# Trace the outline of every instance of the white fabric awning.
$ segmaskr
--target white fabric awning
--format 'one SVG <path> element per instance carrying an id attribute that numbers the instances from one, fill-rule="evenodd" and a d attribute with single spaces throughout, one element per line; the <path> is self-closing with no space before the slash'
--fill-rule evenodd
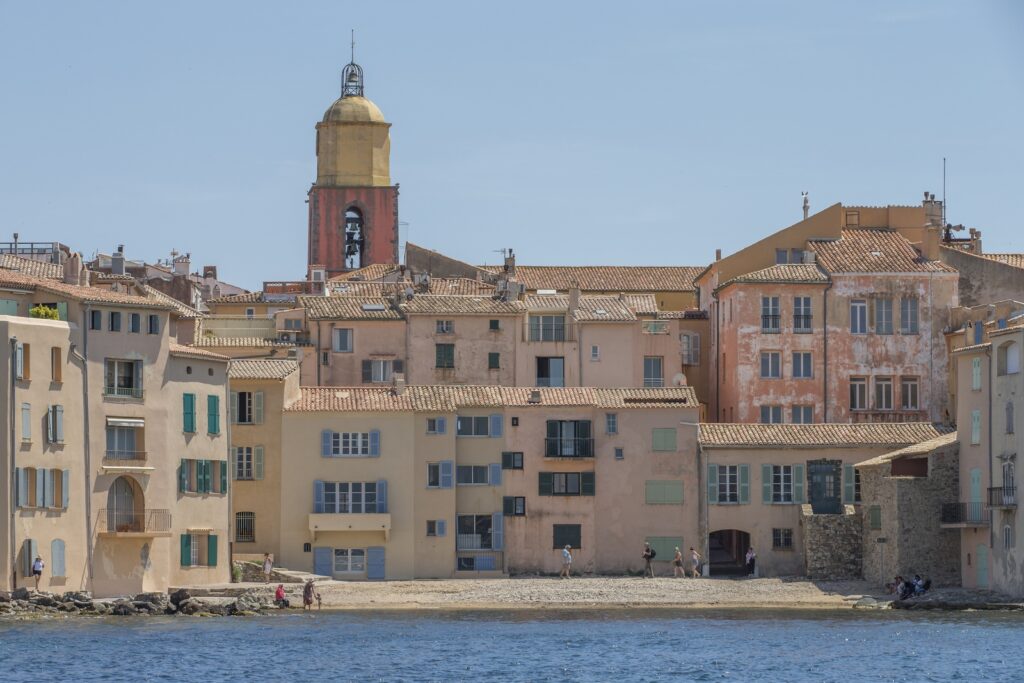
<path id="1" fill-rule="evenodd" d="M 143 428 L 145 424 L 144 419 L 138 418 L 123 418 L 107 417 L 106 424 L 111 427 Z"/>

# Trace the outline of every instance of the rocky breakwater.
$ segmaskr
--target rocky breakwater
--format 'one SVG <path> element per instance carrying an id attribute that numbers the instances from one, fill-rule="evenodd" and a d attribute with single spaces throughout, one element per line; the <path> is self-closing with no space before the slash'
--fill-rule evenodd
<path id="1" fill-rule="evenodd" d="M 115 598 L 93 598 L 89 592 L 77 591 L 60 594 L 40 592 L 23 588 L 10 592 L 0 592 L 0 617 L 26 618 L 52 616 L 141 616 L 164 615 L 207 616 L 245 616 L 254 615 L 277 609 L 264 597 L 253 591 L 230 597 L 194 597 L 185 589 L 177 590 L 169 595 L 164 593 L 145 593 Z"/>

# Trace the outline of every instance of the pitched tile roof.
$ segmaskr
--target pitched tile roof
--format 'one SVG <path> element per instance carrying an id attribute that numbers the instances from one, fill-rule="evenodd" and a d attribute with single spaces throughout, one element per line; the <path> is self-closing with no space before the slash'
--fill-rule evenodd
<path id="1" fill-rule="evenodd" d="M 147 284 L 142 284 L 141 286 L 147 297 L 153 300 L 170 306 L 179 317 L 189 319 L 202 318 L 202 313 L 159 290 L 158 290 Z"/>
<path id="2" fill-rule="evenodd" d="M 707 319 L 709 316 L 707 311 L 696 309 L 690 309 L 692 310 L 676 311 L 659 311 L 657 315 L 658 319 Z"/>
<path id="3" fill-rule="evenodd" d="M 407 390 L 398 396 L 390 387 L 303 387 L 299 399 L 286 406 L 285 412 L 376 412 L 409 411 L 415 410 L 413 393 Z"/>
<path id="4" fill-rule="evenodd" d="M 992 253 L 980 254 L 982 257 L 997 261 L 1018 268 L 1024 269 L 1024 253 L 1004 253 L 1000 254 Z"/>
<path id="5" fill-rule="evenodd" d="M 991 343 L 987 342 L 985 343 L 977 344 L 956 348 L 953 349 L 952 353 L 956 354 L 973 352 L 982 350 L 987 349 L 991 347 Z"/>
<path id="6" fill-rule="evenodd" d="M 705 268 L 701 266 L 517 266 L 515 270 L 515 279 L 531 290 L 548 289 L 567 291 L 575 286 L 584 291 L 613 292 L 639 292 L 696 291 L 695 278 Z M 480 268 L 496 274 L 504 271 L 504 266 L 481 266 Z"/>
<path id="7" fill-rule="evenodd" d="M 763 284 L 767 283 L 794 284 L 827 284 L 830 278 L 815 264 L 778 264 L 733 278 L 720 286 L 720 289 L 734 283 L 754 283 Z"/>
<path id="8" fill-rule="evenodd" d="M 699 403 L 693 386 L 681 386 L 679 387 L 649 388 L 593 388 L 598 405 L 604 408 L 663 408 L 698 407 Z"/>
<path id="9" fill-rule="evenodd" d="M 375 281 L 399 269 L 399 267 L 393 264 L 372 264 L 365 267 L 331 277 L 329 281 L 334 282 L 352 280 Z"/>
<path id="10" fill-rule="evenodd" d="M 229 361 L 228 357 L 208 351 L 190 346 L 183 345 L 171 342 L 169 346 L 169 353 L 173 355 L 204 360 Z"/>
<path id="11" fill-rule="evenodd" d="M 1016 324 L 1001 328 L 989 331 L 989 336 L 998 336 L 1007 334 L 1011 334 L 1020 330 L 1024 328 L 1024 324 Z"/>
<path id="12" fill-rule="evenodd" d="M 84 303 L 91 303 L 103 305 L 117 305 L 149 308 L 159 310 L 166 310 L 171 308 L 168 304 L 154 301 L 146 297 L 113 291 L 109 289 L 66 284 L 59 281 L 30 276 L 19 272 L 0 269 L 0 284 L 46 292 L 66 297 Z"/>
<path id="13" fill-rule="evenodd" d="M 897 450 L 857 463 L 856 467 L 866 467 L 884 464 L 898 459 L 922 457 L 928 455 L 936 450 L 950 445 L 957 442 L 959 436 L 955 430 L 945 434 L 913 444 Z"/>
<path id="14" fill-rule="evenodd" d="M 283 379 L 299 369 L 297 360 L 285 359 L 236 359 L 231 361 L 228 371 L 229 378 L 237 380 L 266 379 Z"/>
<path id="15" fill-rule="evenodd" d="M 635 313 L 639 315 L 657 315 L 659 311 L 656 297 L 652 294 L 624 294 L 625 304 Z"/>
<path id="16" fill-rule="evenodd" d="M 24 258 L 11 254 L 4 253 L 0 255 L 0 268 L 19 272 L 29 276 L 37 277 L 41 278 L 63 280 L 63 268 L 61 265 Z"/>
<path id="17" fill-rule="evenodd" d="M 927 259 L 920 254 L 906 238 L 896 231 L 887 229 L 844 229 L 839 240 L 808 240 L 808 248 L 816 253 L 818 263 L 827 273 L 870 273 L 893 272 L 899 273 L 922 272 L 942 272 L 957 273 L 955 269 L 941 262 Z"/>
<path id="18" fill-rule="evenodd" d="M 298 301 L 298 305 L 307 309 L 308 319 L 313 320 L 402 320 L 402 315 L 390 299 L 381 297 L 331 296 L 301 296 Z"/>
<path id="19" fill-rule="evenodd" d="M 248 292 L 240 294 L 229 295 L 212 298 L 207 300 L 207 304 L 233 304 L 256 303 L 264 303 L 263 291 L 257 291 L 255 292 Z"/>
<path id="20" fill-rule="evenodd" d="M 596 322 L 631 322 L 637 319 L 635 314 L 624 299 L 617 296 L 581 295 L 575 317 L 577 321 Z M 526 308 L 532 312 L 541 312 L 548 311 L 555 312 L 568 311 L 569 305 L 569 295 L 563 294 L 530 294 L 525 297 Z"/>
<path id="21" fill-rule="evenodd" d="M 214 348 L 220 347 L 225 348 L 263 348 L 267 347 L 280 348 L 289 348 L 296 345 L 293 343 L 258 337 L 221 337 L 200 335 L 196 340 L 192 346 Z"/>
<path id="22" fill-rule="evenodd" d="M 516 300 L 507 301 L 489 296 L 468 296 L 420 294 L 400 304 L 401 310 L 411 315 L 424 314 L 456 314 L 479 315 L 517 315 L 522 313 L 525 309 L 524 303 Z"/>
<path id="23" fill-rule="evenodd" d="M 806 424 L 764 424 L 708 423 L 700 425 L 700 445 L 708 447 L 758 448 L 763 447 L 823 447 L 906 446 L 939 436 L 949 430 L 928 423 L 907 423 Z"/>

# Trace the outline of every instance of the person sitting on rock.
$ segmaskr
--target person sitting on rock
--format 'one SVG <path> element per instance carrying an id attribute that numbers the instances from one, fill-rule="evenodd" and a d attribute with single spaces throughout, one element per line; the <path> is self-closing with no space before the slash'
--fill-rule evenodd
<path id="1" fill-rule="evenodd" d="M 285 592 L 283 584 L 279 584 L 276 589 L 274 603 L 278 608 L 286 608 L 290 607 L 290 603 L 285 596 Z"/>

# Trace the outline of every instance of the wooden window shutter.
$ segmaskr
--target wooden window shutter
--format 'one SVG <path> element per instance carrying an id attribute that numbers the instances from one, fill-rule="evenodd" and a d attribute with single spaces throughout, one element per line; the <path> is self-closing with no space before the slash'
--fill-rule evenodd
<path id="1" fill-rule="evenodd" d="M 190 393 L 185 393 L 183 396 L 183 431 L 186 433 L 195 433 L 195 395 Z"/>
<path id="2" fill-rule="evenodd" d="M 853 504 L 855 496 L 855 476 L 854 467 L 851 463 L 843 466 L 843 504 Z"/>
<path id="3" fill-rule="evenodd" d="M 538 495 L 545 496 L 549 496 L 553 495 L 553 473 L 547 472 L 540 472 L 538 476 L 539 488 Z"/>
<path id="4" fill-rule="evenodd" d="M 793 465 L 793 499 L 795 503 L 799 503 L 801 504 L 805 502 L 805 465 Z"/>
<path id="5" fill-rule="evenodd" d="M 766 464 L 762 464 L 761 470 L 762 486 L 762 503 L 768 504 L 772 502 L 772 465 Z"/>
<path id="6" fill-rule="evenodd" d="M 749 465 L 739 465 L 739 503 L 749 503 Z"/>
<path id="7" fill-rule="evenodd" d="M 313 513 L 325 513 L 325 491 L 324 482 L 320 480 L 314 480 L 314 506 Z"/>
<path id="8" fill-rule="evenodd" d="M 580 472 L 580 479 L 581 485 L 580 487 L 581 495 L 591 496 L 595 495 L 595 472 Z"/>
<path id="9" fill-rule="evenodd" d="M 219 396 L 215 395 L 208 395 L 208 434 L 219 434 Z"/>
<path id="10" fill-rule="evenodd" d="M 192 539 L 190 534 L 182 534 L 180 537 L 180 563 L 182 567 L 186 567 L 191 566 L 191 543 Z"/>
<path id="11" fill-rule="evenodd" d="M 707 499 L 709 504 L 714 504 L 718 503 L 718 466 L 713 464 L 708 464 L 708 476 L 707 485 L 708 489 L 707 494 Z"/>
<path id="12" fill-rule="evenodd" d="M 264 394 L 262 391 L 254 392 L 254 424 L 262 424 L 264 419 Z"/>
<path id="13" fill-rule="evenodd" d="M 369 432 L 369 455 L 372 457 L 379 457 L 381 453 L 381 431 L 376 429 Z"/>
<path id="14" fill-rule="evenodd" d="M 387 480 L 381 479 L 376 482 L 376 513 L 388 513 L 387 485 Z"/>
<path id="15" fill-rule="evenodd" d="M 361 377 L 362 383 L 368 383 L 372 382 L 372 362 L 369 360 L 363 360 L 361 364 Z"/>
<path id="16" fill-rule="evenodd" d="M 207 562 L 207 566 L 216 567 L 218 563 L 217 543 L 218 537 L 211 533 L 208 537 Z"/>
<path id="17" fill-rule="evenodd" d="M 333 437 L 333 431 L 324 429 L 321 434 L 321 457 L 331 457 L 333 449 L 332 447 Z"/>
<path id="18" fill-rule="evenodd" d="M 254 464 L 253 475 L 255 480 L 262 480 L 264 477 L 264 446 L 257 446 L 253 448 L 253 460 Z"/>

